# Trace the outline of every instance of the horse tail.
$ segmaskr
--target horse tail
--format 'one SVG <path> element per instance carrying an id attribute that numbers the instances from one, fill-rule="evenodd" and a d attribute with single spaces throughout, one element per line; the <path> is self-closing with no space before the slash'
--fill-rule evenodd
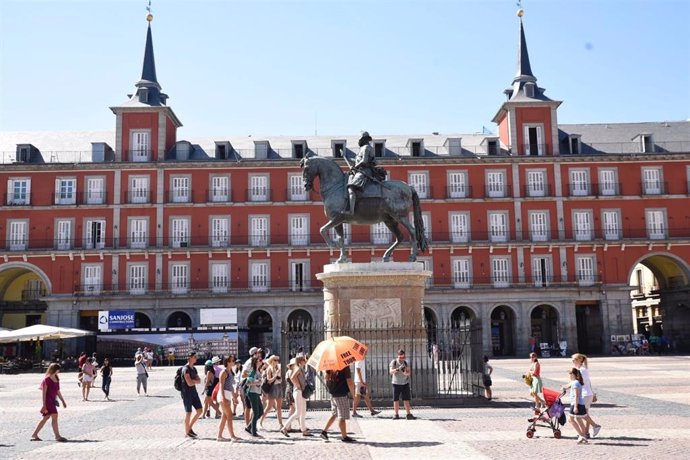
<path id="1" fill-rule="evenodd" d="M 425 235 L 425 230 L 422 215 L 420 201 L 417 192 L 412 188 L 413 213 L 414 219 L 415 236 L 417 245 L 419 251 L 423 253 L 427 251 L 428 247 L 428 241 Z"/>

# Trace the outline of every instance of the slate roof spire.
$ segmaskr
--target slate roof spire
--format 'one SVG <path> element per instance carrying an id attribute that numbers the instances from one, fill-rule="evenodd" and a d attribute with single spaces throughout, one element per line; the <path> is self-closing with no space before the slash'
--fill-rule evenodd
<path id="1" fill-rule="evenodd" d="M 515 78 L 513 82 L 520 81 L 536 81 L 536 77 L 533 75 L 530 64 L 522 18 L 520 15 L 519 39 L 519 43 L 517 57 L 517 69 Z"/>
<path id="2" fill-rule="evenodd" d="M 151 24 L 149 21 L 146 39 L 145 50 L 141 80 L 151 82 L 156 84 L 160 87 L 157 81 L 155 65 L 154 53 L 152 39 Z"/>

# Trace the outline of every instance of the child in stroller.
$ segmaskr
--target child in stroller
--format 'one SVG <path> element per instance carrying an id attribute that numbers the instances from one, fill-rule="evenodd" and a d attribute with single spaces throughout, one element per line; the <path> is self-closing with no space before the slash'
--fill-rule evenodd
<path id="1" fill-rule="evenodd" d="M 527 429 L 526 435 L 529 439 L 533 437 L 537 426 L 551 428 L 554 438 L 561 439 L 561 434 L 560 427 L 566 423 L 565 409 L 561 401 L 562 393 L 547 388 L 543 388 L 544 399 L 546 406 L 539 411 L 535 411 L 535 416 L 529 419 L 530 424 Z"/>

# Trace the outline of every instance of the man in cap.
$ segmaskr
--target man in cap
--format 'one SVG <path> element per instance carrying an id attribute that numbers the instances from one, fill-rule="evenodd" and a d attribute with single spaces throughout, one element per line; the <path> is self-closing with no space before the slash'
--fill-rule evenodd
<path id="1" fill-rule="evenodd" d="M 242 382 L 239 388 L 244 388 L 244 384 L 251 370 L 251 362 L 252 358 L 259 355 L 262 351 L 259 347 L 251 347 L 249 351 L 249 357 L 243 365 L 241 374 Z M 251 420 L 251 402 L 248 395 L 243 390 L 241 395 L 244 409 L 243 413 L 245 421 L 245 427 L 249 427 Z"/>
<path id="2" fill-rule="evenodd" d="M 363 131 L 358 142 L 360 149 L 357 155 L 349 177 L 347 186 L 349 198 L 349 210 L 344 211 L 343 214 L 353 215 L 355 210 L 355 206 L 357 195 L 366 185 L 372 177 L 377 177 L 375 157 L 374 151 L 371 145 L 372 138 L 367 131 Z"/>
<path id="3" fill-rule="evenodd" d="M 181 371 L 183 380 L 181 394 L 185 411 L 185 436 L 195 438 L 198 436 L 193 430 L 193 426 L 201 415 L 202 411 L 202 405 L 195 385 L 202 383 L 194 366 L 197 359 L 196 352 L 192 351 L 188 355 L 187 363 L 183 366 Z M 197 411 L 192 418 L 192 406 Z"/>
<path id="4" fill-rule="evenodd" d="M 320 435 L 321 439 L 328 440 L 328 430 L 337 418 L 342 442 L 349 443 L 357 441 L 347 435 L 346 421 L 350 418 L 350 407 L 347 395 L 349 393 L 354 394 L 354 386 L 349 366 L 346 366 L 338 371 L 330 370 L 326 371 L 326 385 L 331 397 L 331 403 L 332 413 Z"/>

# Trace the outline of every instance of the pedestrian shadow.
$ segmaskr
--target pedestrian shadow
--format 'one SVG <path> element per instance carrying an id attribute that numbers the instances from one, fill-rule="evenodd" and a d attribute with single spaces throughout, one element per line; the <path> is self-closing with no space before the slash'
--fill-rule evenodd
<path id="1" fill-rule="evenodd" d="M 373 447 L 388 448 L 407 448 L 430 447 L 444 444 L 442 442 L 428 441 L 416 441 L 394 442 L 377 442 L 361 441 L 360 444 L 361 444 Z"/>
<path id="2" fill-rule="evenodd" d="M 68 439 L 63 443 L 99 443 L 103 442 L 102 440 L 84 439 Z"/>
<path id="3" fill-rule="evenodd" d="M 14 445 L 10 445 L 0 444 L 0 448 L 9 448 L 14 447 Z"/>
<path id="4" fill-rule="evenodd" d="M 173 396 L 163 395 L 148 395 L 147 398 L 151 398 L 168 399 L 173 398 Z"/>

